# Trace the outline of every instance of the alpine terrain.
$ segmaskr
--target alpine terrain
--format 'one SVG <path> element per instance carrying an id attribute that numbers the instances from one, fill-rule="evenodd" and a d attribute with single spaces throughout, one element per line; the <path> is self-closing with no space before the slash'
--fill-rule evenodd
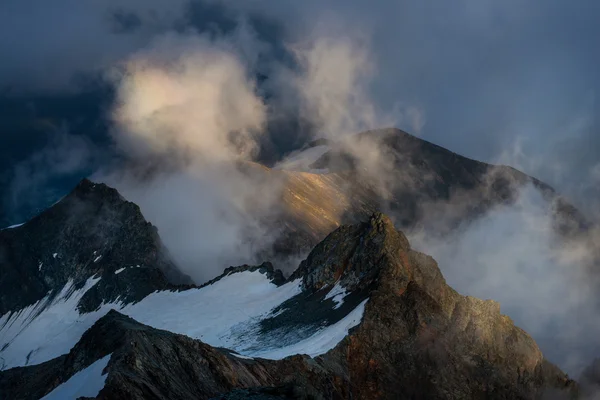
<path id="1" fill-rule="evenodd" d="M 83 179 L 67 196 L 26 223 L 0 230 L 0 399 L 496 399 L 569 399 L 584 395 L 591 385 L 582 387 L 544 357 L 534 339 L 501 312 L 499 303 L 462 295 L 449 286 L 433 258 L 412 248 L 402 229 L 423 229 L 431 234 L 448 235 L 500 205 L 514 201 L 519 190 L 528 184 L 541 194 L 554 213 L 556 233 L 570 239 L 590 230 L 590 224 L 548 185 L 509 167 L 495 166 L 471 160 L 395 129 L 364 132 L 357 137 L 382 148 L 393 166 L 380 177 L 387 183 L 380 186 L 369 170 L 343 146 L 325 141 L 312 144 L 273 168 L 244 164 L 238 168 L 284 180 L 281 215 L 266 223 L 283 227 L 273 247 L 257 252 L 258 257 L 302 255 L 303 262 L 285 274 L 268 261 L 226 268 L 222 274 L 204 283 L 194 282 L 177 267 L 156 228 L 144 218 L 139 207 L 105 184 Z M 450 213 L 443 207 L 458 196 L 461 205 Z M 596 382 L 593 365 L 586 374 L 590 382 Z"/>

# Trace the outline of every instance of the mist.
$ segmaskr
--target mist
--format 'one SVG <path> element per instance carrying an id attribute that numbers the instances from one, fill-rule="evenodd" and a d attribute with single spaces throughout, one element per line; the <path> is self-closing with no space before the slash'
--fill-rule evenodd
<path id="1" fill-rule="evenodd" d="M 497 161 L 498 155 L 519 147 L 524 159 L 516 166 L 569 194 L 571 202 L 593 214 L 598 208 L 596 202 L 589 199 L 598 197 L 594 177 L 600 161 L 595 150 L 598 146 L 597 94 L 599 87 L 597 46 L 598 28 L 595 21 L 600 9 L 596 1 L 586 0 L 577 7 L 563 0 L 551 0 L 541 5 L 510 1 L 501 3 L 464 0 L 452 5 L 437 1 L 426 5 L 403 1 L 382 1 L 375 7 L 361 0 L 354 0 L 341 4 L 333 1 L 275 2 L 265 1 L 180 1 L 165 3 L 161 1 L 90 2 L 84 3 L 62 0 L 49 5 L 37 0 L 11 1 L 2 3 L 0 54 L 6 54 L 0 73 L 0 87 L 9 92 L 70 91 L 81 89 L 81 83 L 99 74 L 167 32 L 192 30 L 213 37 L 226 36 L 241 25 L 248 24 L 260 39 L 261 49 L 250 47 L 243 53 L 255 57 L 266 88 L 275 80 L 280 63 L 290 66 L 294 51 L 321 39 L 360 42 L 358 59 L 367 54 L 367 71 L 356 68 L 369 78 L 357 83 L 362 93 L 366 87 L 376 110 L 391 114 L 394 125 L 466 156 L 488 162 Z M 298 133 L 300 127 L 293 124 L 271 141 L 301 147 L 306 136 Z M 279 103 L 268 110 L 280 117 L 281 110 Z M 400 110 L 407 118 L 396 118 L 394 110 Z M 295 98 L 288 109 L 298 110 Z M 286 94 L 278 103 L 288 100 Z M 60 30 L 53 21 L 60 21 Z"/>
<path id="2" fill-rule="evenodd" d="M 115 187 L 128 199 L 138 204 L 146 217 L 158 227 L 162 238 L 181 269 L 200 283 L 220 274 L 225 267 L 258 261 L 255 256 L 275 239 L 275 232 L 268 230 L 262 221 L 277 210 L 280 182 L 260 172 L 264 169 L 253 161 L 258 151 L 258 141 L 264 133 L 266 106 L 256 92 L 256 84 L 250 70 L 252 62 L 242 56 L 239 44 L 240 32 L 236 32 L 226 39 L 216 39 L 192 33 L 167 33 L 131 56 L 111 76 L 117 86 L 117 100 L 112 113 L 113 123 L 112 135 L 116 146 L 135 165 L 141 165 L 142 174 L 135 168 L 102 169 L 93 177 Z M 149 166 L 152 173 L 142 172 Z"/>
<path id="3" fill-rule="evenodd" d="M 260 66 L 251 54 L 261 54 L 266 45 L 255 34 L 249 25 L 243 24 L 237 29 L 219 37 L 193 32 L 171 32 L 158 37 L 111 69 L 107 75 L 116 88 L 116 101 L 111 112 L 112 126 L 111 135 L 118 152 L 131 161 L 130 166 L 104 167 L 92 177 L 117 188 L 125 197 L 139 205 L 147 218 L 155 224 L 178 265 L 198 282 L 210 279 L 230 265 L 261 262 L 280 232 L 274 222 L 282 214 L 283 175 L 273 173 L 256 163 L 262 138 L 268 135 L 269 105 L 260 95 L 255 76 Z M 311 137 L 337 141 L 358 160 L 365 178 L 377 179 L 379 191 L 385 192 L 390 162 L 377 143 L 366 140 L 357 141 L 355 133 L 368 127 L 392 123 L 392 117 L 375 109 L 368 87 L 373 69 L 368 60 L 368 44 L 362 40 L 337 36 L 327 28 L 306 41 L 286 43 L 298 66 L 293 69 L 281 63 L 274 63 L 272 67 L 276 77 L 269 84 L 269 90 L 279 98 L 289 95 L 287 106 L 298 110 L 302 119 L 314 127 Z M 285 265 L 290 260 L 278 260 Z"/>
<path id="4" fill-rule="evenodd" d="M 484 216 L 448 235 L 441 237 L 414 232 L 408 236 L 413 247 L 434 257 L 437 261 L 449 285 L 464 295 L 498 301 L 501 306 L 501 312 L 511 317 L 517 325 L 532 335 L 546 357 L 571 375 L 576 376 L 594 359 L 589 354 L 598 354 L 600 348 L 597 339 L 600 334 L 600 322 L 598 315 L 597 283 L 593 278 L 598 272 L 590 271 L 594 248 L 585 242 L 595 236 L 595 232 L 573 241 L 565 241 L 556 231 L 553 207 L 532 184 L 521 189 L 514 204 L 498 207 Z"/>

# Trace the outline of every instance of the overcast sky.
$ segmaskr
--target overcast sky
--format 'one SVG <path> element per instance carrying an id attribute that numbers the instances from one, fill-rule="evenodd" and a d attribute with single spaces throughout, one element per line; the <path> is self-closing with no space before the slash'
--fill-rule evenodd
<path id="1" fill-rule="evenodd" d="M 150 0 L 102 1 L 55 0 L 3 0 L 0 5 L 0 86 L 11 93 L 65 92 L 76 90 L 81 77 L 92 74 L 104 74 L 132 53 L 144 47 L 156 36 L 168 31 L 192 28 L 226 35 L 238 21 L 261 20 L 247 30 L 258 34 L 242 47 L 250 59 L 260 52 L 267 57 L 277 57 L 277 47 L 302 40 L 320 29 L 361 38 L 367 47 L 375 69 L 369 88 L 377 108 L 384 114 L 403 109 L 399 127 L 464 155 L 485 161 L 509 163 L 549 182 L 582 201 L 593 191 L 600 178 L 598 103 L 600 55 L 598 51 L 600 4 L 594 0 L 567 1 L 493 0 L 421 1 L 385 0 L 375 1 L 354 0 L 342 1 L 240 0 L 195 2 Z"/>

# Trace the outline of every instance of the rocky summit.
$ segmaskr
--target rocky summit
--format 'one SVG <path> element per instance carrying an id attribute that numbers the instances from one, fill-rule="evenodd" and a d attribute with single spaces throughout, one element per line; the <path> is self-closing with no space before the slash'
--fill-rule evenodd
<path id="1" fill-rule="evenodd" d="M 162 243 L 155 227 L 144 219 L 138 206 L 125 200 L 115 189 L 83 179 L 72 192 L 56 204 L 21 226 L 0 230 L 0 315 L 31 305 L 50 294 L 49 299 L 59 294 L 69 281 L 75 289 L 82 287 L 88 279 L 94 276 L 102 277 L 101 282 L 88 292 L 80 304 L 83 310 L 93 310 L 103 302 L 119 297 L 129 300 L 140 299 L 153 291 L 177 284 L 192 284 L 191 279 L 180 272 L 170 259 L 168 252 Z M 118 269 L 128 266 L 139 267 L 126 269 L 123 273 L 115 274 Z"/>
<path id="2" fill-rule="evenodd" d="M 74 324 L 90 326 L 80 333 L 66 321 L 48 323 L 47 330 L 58 329 L 73 342 L 53 358 L 43 338 L 20 339 L 42 313 L 25 322 L 17 319 L 0 320 L 0 345 L 6 324 L 23 324 L 15 338 L 5 344 L 0 356 L 14 354 L 11 366 L 0 373 L 0 399 L 74 398 L 123 399 L 562 399 L 577 398 L 579 386 L 545 358 L 532 338 L 500 312 L 499 303 L 461 295 L 448 286 L 434 259 L 412 249 L 406 237 L 380 212 L 363 222 L 339 227 L 316 246 L 287 280 L 269 264 L 229 268 L 219 277 L 200 287 L 165 284 L 152 287 L 155 292 L 112 303 L 109 295 L 101 303 L 78 308 Z M 145 249 L 137 239 L 127 245 L 163 273 L 156 233 L 146 235 Z M 74 270 L 91 271 L 98 280 L 83 296 L 102 283 L 109 272 L 77 258 L 69 262 Z M 114 241 L 110 246 L 94 242 L 91 248 L 112 260 L 122 253 Z M 15 343 L 29 346 L 38 353 L 37 363 L 21 357 Z M 124 233 L 148 225 L 136 225 L 135 206 L 131 205 L 130 219 L 119 231 Z M 81 196 L 105 189 L 84 181 Z M 69 240 L 57 240 L 57 252 L 65 253 Z M 37 231 L 32 220 L 19 235 Z"/>

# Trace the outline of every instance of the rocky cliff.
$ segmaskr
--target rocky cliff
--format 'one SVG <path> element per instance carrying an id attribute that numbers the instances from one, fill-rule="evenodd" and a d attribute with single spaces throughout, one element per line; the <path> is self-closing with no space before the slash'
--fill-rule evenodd
<path id="1" fill-rule="evenodd" d="M 191 284 L 190 278 L 182 274 L 171 260 L 154 226 L 144 219 L 138 206 L 123 199 L 117 191 L 103 184 L 97 184 L 85 179 L 68 195 L 56 204 L 21 226 L 10 229 L 0 230 L 0 315 L 31 305 L 47 296 L 57 295 L 70 280 L 76 289 L 82 287 L 90 277 L 102 277 L 101 283 L 88 292 L 80 304 L 83 310 L 93 310 L 103 302 L 120 298 L 127 301 L 139 300 L 151 292 L 177 284 Z M 114 273 L 124 267 L 121 273 Z"/>
<path id="2" fill-rule="evenodd" d="M 317 245 L 287 282 L 298 282 L 302 290 L 259 324 L 262 331 L 288 330 L 298 326 L 318 332 L 323 326 L 334 323 L 358 303 L 366 302 L 360 323 L 329 351 L 314 357 L 297 355 L 278 360 L 243 356 L 222 348 L 215 348 L 198 340 L 143 325 L 115 311 L 108 312 L 87 331 L 69 353 L 39 365 L 15 368 L 0 372 L 0 399 L 37 398 L 58 389 L 73 376 L 104 357 L 111 356 L 104 370 L 104 384 L 96 399 L 238 399 L 243 398 L 266 399 L 286 398 L 305 399 L 523 399 L 566 398 L 577 396 L 577 385 L 556 367 L 546 360 L 532 338 L 501 313 L 499 303 L 462 296 L 447 285 L 435 261 L 427 255 L 412 250 L 405 236 L 396 230 L 388 217 L 376 212 L 365 222 L 338 228 Z M 228 270 L 217 282 L 235 274 L 259 271 L 279 280 L 281 276 L 269 265 Z M 335 290 L 346 293 L 343 303 L 333 307 L 332 295 Z"/>

